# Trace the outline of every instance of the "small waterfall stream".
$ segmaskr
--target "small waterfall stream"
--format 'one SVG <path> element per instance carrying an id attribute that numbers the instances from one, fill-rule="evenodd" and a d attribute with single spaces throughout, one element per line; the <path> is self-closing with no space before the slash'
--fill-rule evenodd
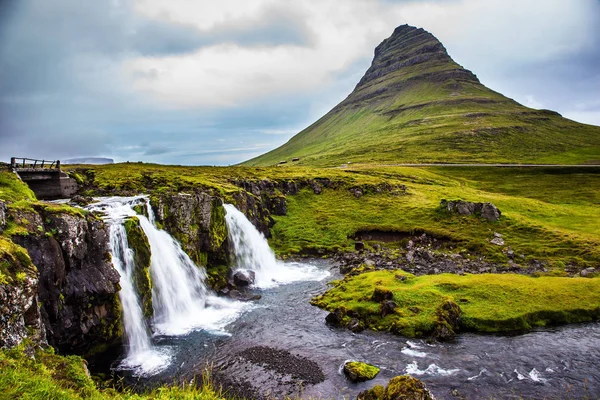
<path id="1" fill-rule="evenodd" d="M 242 212 L 230 204 L 223 204 L 226 211 L 226 220 L 232 249 L 235 260 L 235 270 L 251 270 L 255 272 L 255 287 L 268 288 L 283 284 L 306 280 L 320 280 L 325 278 L 329 273 L 310 266 L 296 263 L 286 263 L 278 262 L 264 235 L 258 231 Z"/>

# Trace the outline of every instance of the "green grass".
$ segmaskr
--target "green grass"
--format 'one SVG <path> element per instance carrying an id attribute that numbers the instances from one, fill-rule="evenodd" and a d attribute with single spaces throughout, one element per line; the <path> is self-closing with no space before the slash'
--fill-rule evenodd
<path id="1" fill-rule="evenodd" d="M 546 260 L 554 267 L 572 263 L 582 266 L 596 266 L 600 261 L 600 220 L 597 211 L 600 200 L 600 168 L 492 168 L 433 167 L 425 168 L 400 167 L 354 166 L 350 168 L 266 167 L 189 167 L 133 163 L 89 167 L 73 166 L 82 176 L 91 175 L 95 178 L 89 186 L 90 194 L 151 192 L 155 195 L 165 191 L 208 190 L 227 201 L 241 189 L 234 184 L 235 180 L 305 181 L 318 178 L 330 179 L 335 188 L 325 189 L 317 196 L 308 188 L 295 195 L 286 195 L 288 212 L 286 216 L 275 216 L 270 243 L 278 254 L 321 253 L 352 250 L 354 242 L 351 237 L 358 231 L 375 230 L 402 232 L 426 232 L 453 241 L 456 251 L 463 250 L 500 262 L 508 262 L 504 249 L 508 245 L 519 255 L 526 255 L 525 264 L 534 259 Z M 500 221 L 492 223 L 473 217 L 450 216 L 439 212 L 438 207 L 441 199 L 460 199 L 494 203 L 504 213 Z M 382 185 L 407 186 L 407 194 L 376 192 Z M 505 247 L 489 245 L 493 232 L 504 234 Z M 359 188 L 365 194 L 358 199 L 350 192 L 349 188 Z"/>
<path id="2" fill-rule="evenodd" d="M 50 350 L 45 351 L 37 350 L 33 359 L 25 354 L 22 346 L 11 350 L 0 350 L 0 400 L 4 399 L 67 400 L 87 399 L 94 400 L 143 400 L 148 399 L 169 400 L 173 399 L 188 400 L 213 400 L 224 399 L 223 395 L 208 383 L 198 385 L 194 383 L 162 387 L 145 394 L 135 394 L 128 391 L 121 392 L 111 388 L 99 389 L 93 380 L 86 374 L 83 360 L 76 356 L 62 356 L 55 354 Z"/>
<path id="3" fill-rule="evenodd" d="M 460 328 L 467 331 L 486 332 L 505 332 L 525 330 L 540 326 L 596 320 L 600 317 L 600 278 L 532 277 L 510 274 L 455 275 L 451 274 L 431 275 L 417 277 L 401 271 L 375 271 L 349 277 L 333 283 L 333 288 L 313 300 L 313 304 L 330 311 L 343 307 L 356 313 L 366 326 L 375 330 L 391 331 L 407 336 L 423 336 L 432 333 L 438 319 L 438 309 L 445 301 L 449 300 L 459 305 L 462 311 Z M 393 313 L 381 318 L 380 304 L 370 299 L 376 288 L 383 288 L 393 292 L 393 300 L 398 306 Z M 407 277 L 401 281 L 400 276 Z"/>
<path id="4" fill-rule="evenodd" d="M 0 200 L 8 202 L 14 202 L 23 200 L 32 201 L 36 199 L 34 194 L 29 187 L 20 180 L 17 175 L 7 170 L 1 171 L 0 169 Z"/>

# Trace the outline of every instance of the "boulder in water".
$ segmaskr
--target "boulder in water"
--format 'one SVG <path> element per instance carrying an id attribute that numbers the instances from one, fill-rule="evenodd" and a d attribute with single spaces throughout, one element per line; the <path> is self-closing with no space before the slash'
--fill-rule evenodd
<path id="1" fill-rule="evenodd" d="M 385 388 L 379 385 L 376 386 L 371 389 L 362 392 L 357 396 L 357 400 L 394 400 L 398 399 L 411 400 L 436 400 L 432 393 L 428 390 L 423 382 L 417 379 L 407 375 L 397 376 L 391 379 Z"/>
<path id="2" fill-rule="evenodd" d="M 255 279 L 255 272 L 251 270 L 237 270 L 233 275 L 233 282 L 235 286 L 241 287 L 245 287 L 250 285 L 254 283 Z"/>
<path id="3" fill-rule="evenodd" d="M 374 379 L 380 371 L 380 368 L 366 363 L 354 361 L 350 361 L 345 363 L 343 371 L 347 378 L 353 382 L 363 382 L 369 380 Z"/>

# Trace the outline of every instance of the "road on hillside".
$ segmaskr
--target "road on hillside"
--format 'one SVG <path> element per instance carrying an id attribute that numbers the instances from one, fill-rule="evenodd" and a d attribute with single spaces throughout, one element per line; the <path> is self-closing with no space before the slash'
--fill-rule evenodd
<path id="1" fill-rule="evenodd" d="M 355 166 L 384 167 L 393 167 L 397 166 L 406 167 L 525 167 L 529 168 L 552 167 L 567 167 L 600 168 L 600 164 L 576 164 L 572 165 L 564 164 L 485 164 L 481 163 L 469 164 L 434 163 L 411 164 L 409 163 L 387 164 L 360 164 L 344 164 L 341 166 L 335 168 L 345 168 Z"/>

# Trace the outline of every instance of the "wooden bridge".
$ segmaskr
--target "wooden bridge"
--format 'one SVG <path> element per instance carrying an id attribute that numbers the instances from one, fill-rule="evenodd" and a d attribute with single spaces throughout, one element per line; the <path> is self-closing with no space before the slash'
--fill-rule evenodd
<path id="1" fill-rule="evenodd" d="M 38 199 L 50 200 L 64 198 L 69 198 L 77 192 L 78 186 L 76 182 L 60 169 L 60 160 L 54 160 L 54 161 L 25 158 L 12 157 L 10 165 L 11 170 L 17 173 L 23 182 L 27 183 L 36 195 Z"/>

